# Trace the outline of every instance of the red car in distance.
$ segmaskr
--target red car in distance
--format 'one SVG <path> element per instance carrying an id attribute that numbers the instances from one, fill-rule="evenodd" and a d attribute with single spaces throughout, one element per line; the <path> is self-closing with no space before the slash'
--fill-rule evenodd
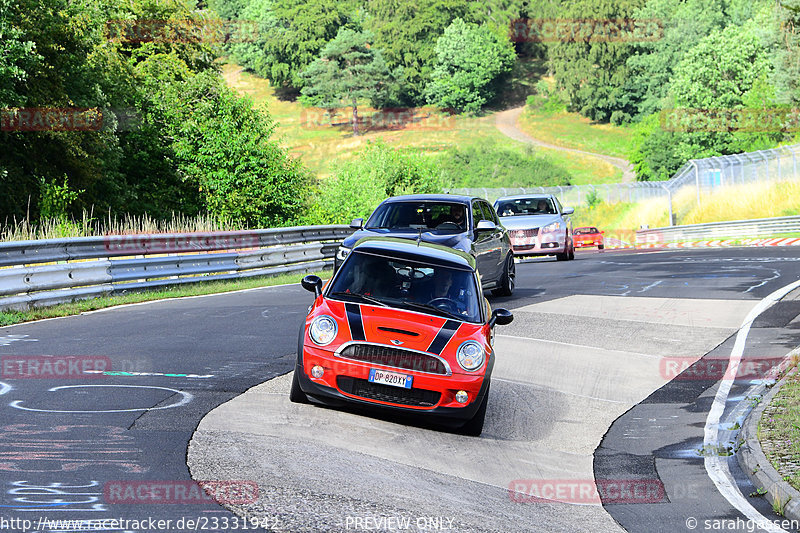
<path id="1" fill-rule="evenodd" d="M 327 286 L 316 276 L 308 276 L 302 280 L 302 286 L 316 295 L 299 335 L 297 360 L 290 395 L 292 403 L 309 403 L 309 399 L 332 406 L 356 405 L 434 421 L 468 435 L 479 436 L 483 428 L 495 355 L 492 344 L 495 325 L 509 324 L 514 316 L 504 308 L 491 311 L 482 292 L 474 258 L 469 254 L 443 246 L 394 238 L 366 238 L 357 242 Z"/>
<path id="2" fill-rule="evenodd" d="M 597 247 L 599 251 L 604 249 L 604 242 L 603 231 L 599 231 L 596 227 L 579 227 L 574 229 L 573 234 L 573 240 L 575 248 Z"/>

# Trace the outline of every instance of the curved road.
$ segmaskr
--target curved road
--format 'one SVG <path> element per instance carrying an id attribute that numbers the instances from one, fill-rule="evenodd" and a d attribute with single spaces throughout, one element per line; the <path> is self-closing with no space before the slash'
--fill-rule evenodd
<path id="1" fill-rule="evenodd" d="M 171 520 L 171 530 L 233 530 L 237 514 L 251 517 L 264 529 L 282 531 L 352 530 L 555 531 L 683 531 L 687 516 L 741 517 L 714 489 L 695 450 L 717 381 L 677 381 L 669 363 L 679 357 L 688 365 L 707 354 L 724 353 L 745 316 L 766 294 L 800 277 L 800 257 L 795 250 L 778 248 L 680 251 L 580 253 L 575 262 L 535 261 L 518 264 L 519 282 L 516 297 L 491 301 L 515 310 L 516 321 L 499 332 L 497 363 L 484 436 L 471 438 L 352 412 L 289 403 L 286 398 L 298 331 L 311 296 L 296 285 L 136 305 L 0 329 L 2 417 L 0 468 L 3 483 L 0 517 L 32 520 L 122 520 L 95 531 L 155 531 L 146 520 Z M 782 354 L 798 344 L 798 306 L 790 300 L 761 320 L 748 341 L 763 354 Z M 596 481 L 644 493 L 627 499 L 603 493 L 605 505 L 582 489 Z M 210 485 L 225 507 L 188 491 L 190 470 L 195 479 L 231 483 Z M 74 357 L 92 363 L 75 374 L 55 376 L 55 363 Z M 36 531 L 65 531 L 47 522 Z"/>
<path id="2" fill-rule="evenodd" d="M 525 108 L 524 106 L 496 113 L 495 122 L 497 128 L 505 135 L 517 141 L 555 150 L 594 157 L 602 160 L 623 171 L 622 183 L 630 183 L 635 181 L 635 175 L 632 164 L 626 160 L 621 158 L 556 145 L 544 142 L 531 136 L 517 127 L 517 123 Z"/>

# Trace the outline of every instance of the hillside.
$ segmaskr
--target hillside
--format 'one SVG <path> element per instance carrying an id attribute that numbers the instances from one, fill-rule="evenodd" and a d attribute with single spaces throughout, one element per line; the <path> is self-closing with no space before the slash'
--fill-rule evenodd
<path id="1" fill-rule="evenodd" d="M 250 73 L 234 63 L 225 63 L 222 67 L 223 76 L 229 86 L 240 93 L 251 97 L 257 105 L 264 105 L 278 125 L 277 132 L 290 154 L 298 158 L 319 177 L 329 176 L 334 161 L 348 160 L 368 143 L 379 139 L 396 148 L 414 148 L 435 157 L 448 148 L 457 147 L 496 145 L 525 154 L 530 154 L 529 144 L 510 138 L 497 129 L 496 121 L 497 111 L 474 117 L 463 115 L 451 115 L 426 108 L 417 110 L 412 123 L 409 110 L 377 111 L 368 107 L 359 106 L 359 114 L 365 118 L 360 136 L 354 138 L 350 122 L 351 108 L 344 108 L 338 111 L 333 124 L 325 123 L 330 120 L 317 109 L 304 107 L 293 98 L 279 95 L 268 81 Z M 606 162 L 584 154 L 572 153 L 555 148 L 535 147 L 535 153 L 564 169 L 573 184 L 621 182 L 622 172 Z M 509 99 L 528 87 L 518 80 L 511 79 L 508 85 Z M 595 134 L 601 136 L 621 128 L 606 126 Z M 577 114 L 564 113 L 574 119 L 578 121 Z M 404 122 L 403 127 L 397 128 L 396 122 Z M 394 122 L 393 127 L 381 127 Z"/>

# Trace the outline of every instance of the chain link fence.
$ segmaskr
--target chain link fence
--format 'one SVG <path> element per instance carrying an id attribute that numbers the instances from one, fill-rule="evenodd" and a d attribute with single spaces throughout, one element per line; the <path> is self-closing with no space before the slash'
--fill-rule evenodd
<path id="1" fill-rule="evenodd" d="M 631 203 L 662 197 L 669 202 L 670 220 L 674 220 L 672 213 L 672 196 L 680 189 L 694 186 L 699 203 L 701 194 L 713 193 L 727 187 L 758 182 L 792 180 L 800 179 L 798 168 L 798 157 L 800 153 L 800 144 L 768 150 L 692 160 L 683 165 L 672 179 L 663 181 L 547 187 L 511 188 L 457 188 L 445 189 L 447 193 L 480 196 L 492 202 L 503 196 L 538 194 L 555 194 L 564 205 L 575 206 L 586 204 L 589 199 L 594 197 L 608 203 L 626 202 Z"/>

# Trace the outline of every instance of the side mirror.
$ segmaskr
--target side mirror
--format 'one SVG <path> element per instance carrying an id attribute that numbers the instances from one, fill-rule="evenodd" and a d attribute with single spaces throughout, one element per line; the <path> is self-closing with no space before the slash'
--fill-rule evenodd
<path id="1" fill-rule="evenodd" d="M 494 310 L 490 319 L 489 323 L 490 327 L 494 327 L 495 324 L 500 325 L 508 325 L 513 321 L 514 317 L 512 313 L 508 310 L 503 308 L 499 308 Z"/>
<path id="2" fill-rule="evenodd" d="M 565 208 L 562 213 L 564 215 L 570 215 L 574 214 L 574 208 L 570 208 Z"/>
<path id="3" fill-rule="evenodd" d="M 303 288 L 311 292 L 314 292 L 316 296 L 322 295 L 321 294 L 323 284 L 321 278 L 315 275 L 307 275 L 302 279 L 301 284 Z"/>
<path id="4" fill-rule="evenodd" d="M 362 228 L 363 226 L 363 218 L 357 218 L 352 220 L 349 227 L 352 229 L 356 229 L 357 230 Z"/>
<path id="5" fill-rule="evenodd" d="M 487 220 L 481 220 L 475 229 L 480 232 L 487 231 L 494 231 L 498 228 L 494 222 Z"/>
<path id="6" fill-rule="evenodd" d="M 599 233 L 604 234 L 605 234 L 605 231 L 602 231 Z"/>

